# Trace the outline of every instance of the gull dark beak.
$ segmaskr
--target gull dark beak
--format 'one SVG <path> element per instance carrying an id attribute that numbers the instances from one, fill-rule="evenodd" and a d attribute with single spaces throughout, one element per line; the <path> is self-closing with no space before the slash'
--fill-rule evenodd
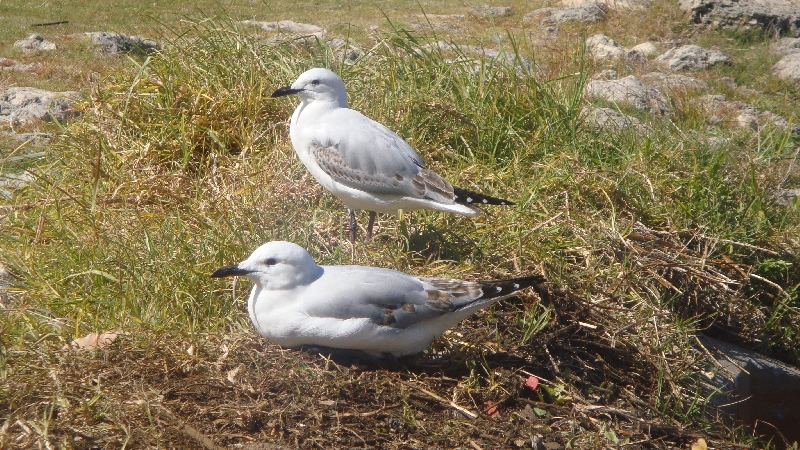
<path id="1" fill-rule="evenodd" d="M 245 276 L 253 271 L 240 268 L 237 263 L 233 265 L 225 266 L 214 271 L 209 277 L 216 278 L 228 277 L 237 276 Z"/>
<path id="2" fill-rule="evenodd" d="M 283 87 L 278 89 L 271 94 L 271 97 L 275 98 L 289 95 L 293 95 L 303 91 L 305 90 L 301 88 L 299 89 L 294 89 L 289 86 L 286 87 Z"/>

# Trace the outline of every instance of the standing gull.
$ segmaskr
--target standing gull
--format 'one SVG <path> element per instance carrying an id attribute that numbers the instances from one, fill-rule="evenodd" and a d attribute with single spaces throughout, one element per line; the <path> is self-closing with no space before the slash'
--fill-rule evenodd
<path id="1" fill-rule="evenodd" d="M 475 205 L 512 205 L 512 202 L 483 195 L 454 187 L 436 173 L 426 168 L 417 152 L 398 135 L 379 123 L 348 107 L 345 85 L 339 76 L 327 69 L 315 68 L 305 72 L 289 87 L 280 88 L 273 93 L 272 98 L 296 94 L 300 99 L 300 104 L 293 113 L 290 124 L 290 135 L 293 147 L 306 168 L 322 186 L 344 202 L 349 212 L 349 238 L 354 242 L 357 228 L 355 209 L 364 209 L 370 212 L 366 240 L 371 238 L 376 212 L 398 215 L 398 210 L 410 211 L 421 209 L 444 211 L 474 217 L 481 211 Z"/>
<path id="2" fill-rule="evenodd" d="M 274 240 L 259 247 L 243 262 L 217 269 L 210 277 L 245 276 L 255 283 L 248 301 L 250 319 L 259 333 L 273 343 L 285 347 L 312 345 L 362 351 L 375 356 L 390 354 L 397 357 L 421 352 L 427 348 L 435 338 L 477 310 L 514 295 L 520 290 L 547 281 L 540 275 L 505 280 L 474 282 L 437 278 L 420 278 L 389 269 L 360 266 L 318 266 L 306 250 L 296 244 Z"/>

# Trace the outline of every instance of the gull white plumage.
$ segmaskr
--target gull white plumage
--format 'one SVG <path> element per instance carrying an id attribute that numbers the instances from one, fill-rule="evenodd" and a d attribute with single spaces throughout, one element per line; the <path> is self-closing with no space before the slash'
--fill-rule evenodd
<path id="1" fill-rule="evenodd" d="M 285 347 L 316 345 L 349 350 L 359 350 L 375 356 L 390 354 L 397 357 L 421 352 L 445 331 L 477 310 L 516 294 L 519 290 L 542 283 L 545 277 L 538 275 L 506 280 L 474 282 L 437 278 L 420 278 L 390 269 L 351 265 L 343 266 L 318 266 L 304 248 L 290 242 L 274 241 L 260 246 L 243 262 L 217 269 L 211 277 L 245 276 L 255 284 L 250 294 L 248 305 L 249 316 L 257 331 L 272 343 Z"/>
<path id="2" fill-rule="evenodd" d="M 424 209 L 443 211 L 474 217 L 481 211 L 475 205 L 512 205 L 512 202 L 453 187 L 439 175 L 426 168 L 417 152 L 399 136 L 381 124 L 348 107 L 345 86 L 341 78 L 328 69 L 315 68 L 304 72 L 291 86 L 277 89 L 271 97 L 297 95 L 301 101 L 290 119 L 290 136 L 294 149 L 309 172 L 322 186 L 346 204 L 350 218 L 350 240 L 355 241 L 356 227 L 355 209 L 363 209 L 370 212 L 366 239 L 370 240 L 376 212 L 398 215 L 398 210 L 410 211 Z"/>

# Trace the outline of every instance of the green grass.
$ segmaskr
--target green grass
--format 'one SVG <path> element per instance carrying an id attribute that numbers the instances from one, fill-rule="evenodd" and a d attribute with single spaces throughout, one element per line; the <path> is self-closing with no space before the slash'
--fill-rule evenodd
<path id="1" fill-rule="evenodd" d="M 651 418 L 691 423 L 704 418 L 704 392 L 694 371 L 702 356 L 692 349 L 692 335 L 698 330 L 721 327 L 793 364 L 800 362 L 798 319 L 800 204 L 776 205 L 773 191 L 800 183 L 797 173 L 785 174 L 799 139 L 773 128 L 756 135 L 721 129 L 731 144 L 713 147 L 705 143 L 705 125 L 689 114 L 652 122 L 649 136 L 595 130 L 579 121 L 582 89 L 588 77 L 578 37 L 565 44 L 569 53 L 540 59 L 524 38 L 511 47 L 522 57 L 548 64 L 535 74 L 478 59 L 480 70 L 427 47 L 436 37 L 399 30 L 385 32 L 355 64 L 344 65 L 322 45 L 267 44 L 228 23 L 208 19 L 164 33 L 170 39 L 160 53 L 120 60 L 94 84 L 82 116 L 63 127 L 47 158 L 28 163 L 36 181 L 0 205 L 0 261 L 14 276 L 5 304 L 10 312 L 0 317 L 3 381 L 35 372 L 36 368 L 13 369 L 22 360 L 37 361 L 44 346 L 56 348 L 91 331 L 113 329 L 198 343 L 211 341 L 210 336 L 251 334 L 243 304 L 249 285 L 239 284 L 234 299 L 229 285 L 207 277 L 214 268 L 244 259 L 255 247 L 269 240 L 289 240 L 306 247 L 320 264 L 360 264 L 394 268 L 419 275 L 478 279 L 544 271 L 552 283 L 552 304 L 500 306 L 472 323 L 484 338 L 474 344 L 483 356 L 491 345 L 526 359 L 554 360 L 542 342 L 556 349 L 564 326 L 581 339 L 606 345 L 608 372 L 631 366 L 636 391 L 652 405 Z M 496 208 L 474 220 L 425 211 L 409 214 L 402 225 L 394 218 L 381 218 L 375 242 L 350 246 L 345 242 L 343 204 L 316 185 L 291 149 L 286 121 L 295 103 L 268 96 L 307 68 L 325 65 L 341 74 L 347 85 L 352 106 L 408 138 L 432 168 L 454 184 L 517 201 L 515 208 Z M 560 368 L 544 402 L 558 405 L 582 391 L 580 378 L 599 379 L 593 368 Z M 462 382 L 482 395 L 502 390 L 491 362 L 464 362 L 470 373 Z M 739 435 L 703 421 L 705 429 L 735 440 Z M 714 278 L 722 274 L 732 280 L 724 290 Z M 7 391 L 0 404 L 14 404 L 14 394 Z M 452 349 L 457 345 L 446 338 L 436 348 Z M 609 388 L 611 398 L 621 398 L 620 390 Z M 406 422 L 422 428 L 410 412 Z"/>

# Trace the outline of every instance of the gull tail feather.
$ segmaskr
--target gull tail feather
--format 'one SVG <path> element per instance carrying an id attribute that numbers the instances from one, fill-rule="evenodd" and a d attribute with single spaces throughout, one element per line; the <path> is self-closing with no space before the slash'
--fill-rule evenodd
<path id="1" fill-rule="evenodd" d="M 471 312 L 500 300 L 516 295 L 519 291 L 528 287 L 532 287 L 539 295 L 543 299 L 548 298 L 547 291 L 541 284 L 547 282 L 546 278 L 542 275 L 534 275 L 524 277 L 502 280 L 493 280 L 477 282 L 481 290 L 481 295 L 470 303 L 459 308 L 458 311 L 467 311 Z"/>
<path id="2" fill-rule="evenodd" d="M 468 206 L 491 205 L 514 205 L 515 203 L 510 201 L 485 195 L 457 187 L 453 187 L 454 197 L 455 203 Z"/>

